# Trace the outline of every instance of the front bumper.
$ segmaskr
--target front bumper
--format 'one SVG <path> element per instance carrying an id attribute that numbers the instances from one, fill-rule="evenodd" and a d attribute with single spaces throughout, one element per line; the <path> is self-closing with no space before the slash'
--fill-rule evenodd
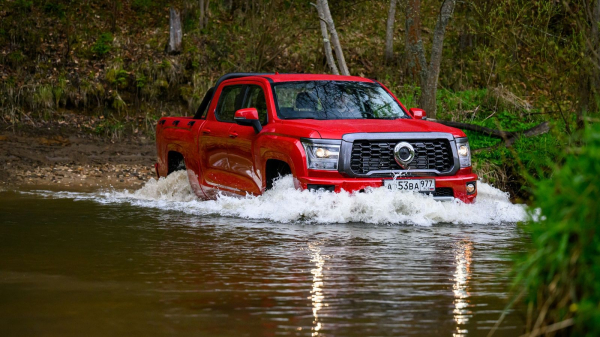
<path id="1" fill-rule="evenodd" d="M 298 188 L 305 189 L 313 188 L 316 186 L 327 186 L 326 190 L 332 190 L 337 193 L 343 190 L 349 192 L 354 192 L 363 190 L 369 187 L 374 188 L 383 187 L 383 179 L 393 179 L 391 178 L 362 178 L 336 177 L 329 173 L 327 177 L 316 177 L 313 170 L 311 176 L 305 177 L 297 177 L 296 183 Z M 452 188 L 454 197 L 433 197 L 437 200 L 450 200 L 454 198 L 458 199 L 466 203 L 473 203 L 477 195 L 477 188 L 473 194 L 468 194 L 466 188 L 466 184 L 470 182 L 476 182 L 478 178 L 477 174 L 469 173 L 450 176 L 411 177 L 397 179 L 435 179 L 436 188 Z"/>

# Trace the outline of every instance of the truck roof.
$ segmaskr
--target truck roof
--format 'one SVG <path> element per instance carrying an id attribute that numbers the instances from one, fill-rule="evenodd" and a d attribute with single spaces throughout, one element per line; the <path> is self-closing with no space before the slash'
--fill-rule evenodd
<path id="1" fill-rule="evenodd" d="M 320 80 L 335 81 L 345 81 L 368 82 L 373 82 L 373 80 L 367 79 L 362 77 L 354 76 L 331 75 L 327 74 L 274 74 L 270 75 L 264 75 L 262 76 L 270 79 L 274 82 L 304 81 L 316 81 Z"/>
<path id="2" fill-rule="evenodd" d="M 373 80 L 355 76 L 327 75 L 329 74 L 290 74 L 268 73 L 230 73 L 222 76 L 217 82 L 215 87 L 218 87 L 223 81 L 235 78 L 250 77 L 260 77 L 269 79 L 272 82 L 280 82 L 303 81 L 316 81 L 320 80 L 333 81 L 340 81 L 373 82 Z"/>

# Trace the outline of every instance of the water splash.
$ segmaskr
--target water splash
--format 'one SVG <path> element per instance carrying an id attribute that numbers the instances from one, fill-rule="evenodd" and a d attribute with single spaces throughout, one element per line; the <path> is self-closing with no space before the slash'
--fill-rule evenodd
<path id="1" fill-rule="evenodd" d="M 93 199 L 103 203 L 129 203 L 136 206 L 178 211 L 194 215 L 215 215 L 267 220 L 285 223 L 300 221 L 310 223 L 337 223 L 360 222 L 378 224 L 401 224 L 430 225 L 437 223 L 472 224 L 496 224 L 523 221 L 527 219 L 526 206 L 511 204 L 508 194 L 482 182 L 478 182 L 479 192 L 476 204 L 465 204 L 459 201 L 449 202 L 435 201 L 431 196 L 414 193 L 401 193 L 383 188 L 371 189 L 364 193 L 339 193 L 302 191 L 294 189 L 292 176 L 284 177 L 276 182 L 273 189 L 268 191 L 261 196 L 248 196 L 244 198 L 220 196 L 216 200 L 206 201 L 198 200 L 190 188 L 185 171 L 179 171 L 159 180 L 151 179 L 138 191 L 106 191 L 94 194 Z M 85 200 L 92 196 L 84 196 Z"/>

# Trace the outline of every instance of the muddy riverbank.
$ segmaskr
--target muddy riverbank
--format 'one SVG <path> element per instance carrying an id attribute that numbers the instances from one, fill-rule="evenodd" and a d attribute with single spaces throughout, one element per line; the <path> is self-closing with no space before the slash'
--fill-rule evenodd
<path id="1" fill-rule="evenodd" d="M 29 185 L 68 188 L 72 187 L 81 188 L 113 187 L 118 188 L 138 188 L 155 175 L 153 166 L 156 159 L 154 140 L 144 137 L 128 138 L 111 140 L 67 129 L 56 130 L 24 129 L 16 131 L 0 131 L 0 186 L 18 186 Z"/>

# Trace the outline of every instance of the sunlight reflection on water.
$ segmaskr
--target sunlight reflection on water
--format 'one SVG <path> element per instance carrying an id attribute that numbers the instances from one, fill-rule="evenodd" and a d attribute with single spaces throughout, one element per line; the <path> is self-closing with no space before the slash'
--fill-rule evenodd
<path id="1" fill-rule="evenodd" d="M 311 295 L 312 309 L 314 318 L 313 322 L 314 326 L 312 328 L 312 336 L 319 336 L 319 331 L 323 328 L 319 319 L 318 311 L 322 309 L 324 297 L 323 292 L 323 267 L 325 263 L 324 258 L 320 255 L 321 250 L 318 245 L 318 243 L 309 243 L 308 246 L 311 253 L 311 262 L 315 263 L 315 268 L 310 271 L 313 276 Z"/>
<path id="2" fill-rule="evenodd" d="M 462 241 L 458 242 L 454 252 L 455 257 L 456 269 L 454 275 L 453 293 L 455 294 L 453 315 L 457 325 L 456 332 L 452 335 L 455 337 L 464 337 L 469 332 L 464 328 L 472 314 L 469 309 L 469 298 L 468 283 L 471 277 L 471 267 L 473 243 L 467 239 Z"/>

